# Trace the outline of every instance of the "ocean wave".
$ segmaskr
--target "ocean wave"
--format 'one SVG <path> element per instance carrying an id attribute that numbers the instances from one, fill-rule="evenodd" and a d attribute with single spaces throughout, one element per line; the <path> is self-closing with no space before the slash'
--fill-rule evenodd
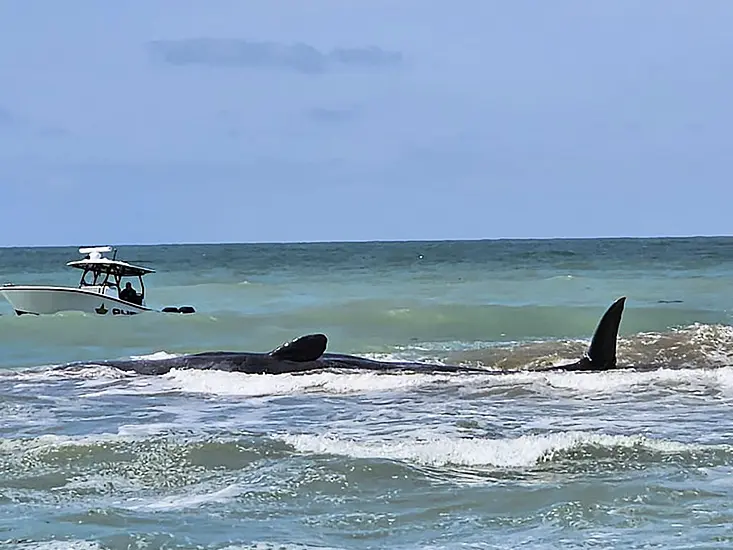
<path id="1" fill-rule="evenodd" d="M 431 466 L 488 466 L 498 468 L 527 468 L 564 459 L 587 459 L 631 449 L 650 462 L 661 460 L 666 456 L 675 455 L 688 459 L 693 462 L 703 456 L 706 464 L 711 457 L 718 456 L 721 462 L 733 461 L 733 447 L 726 445 L 697 445 L 649 438 L 642 435 L 612 435 L 582 432 L 561 432 L 549 434 L 521 436 L 513 439 L 462 439 L 440 436 L 394 441 L 367 442 L 328 435 L 282 435 L 281 439 L 299 452 L 313 454 L 330 454 L 362 459 L 384 459 L 402 461 Z"/>
<path id="2" fill-rule="evenodd" d="M 94 541 L 74 540 L 55 540 L 41 541 L 11 540 L 7 543 L 12 543 L 14 548 L 25 550 L 102 550 L 103 548 L 99 543 Z M 0 544 L 5 544 L 1 540 Z"/>
<path id="3" fill-rule="evenodd" d="M 531 470 L 548 465 L 608 463 L 622 469 L 630 463 L 663 465 L 676 461 L 688 467 L 710 467 L 733 464 L 733 445 L 690 443 L 649 437 L 642 434 L 625 435 L 573 430 L 532 434 L 501 438 L 463 437 L 423 430 L 392 437 L 360 438 L 329 433 L 285 433 L 242 437 L 234 434 L 211 436 L 177 432 L 161 436 L 122 436 L 112 433 L 95 436 L 47 436 L 12 440 L 0 439 L 0 464 L 6 473 L 3 483 L 42 476 L 47 490 L 76 494 L 120 494 L 133 495 L 137 492 L 157 488 L 171 489 L 197 486 L 215 478 L 220 486 L 223 472 L 230 472 L 226 493 L 196 492 L 188 505 L 220 498 L 233 498 L 237 493 L 233 476 L 237 471 L 258 476 L 251 468 L 265 458 L 263 465 L 304 456 L 316 461 L 318 456 L 340 456 L 352 459 L 385 460 L 441 468 L 464 467 L 484 469 Z M 146 499 L 136 501 L 141 506 L 157 506 Z M 171 507 L 183 504 L 167 501 Z"/>
<path id="4" fill-rule="evenodd" d="M 275 543 L 264 541 L 258 541 L 240 545 L 233 545 L 224 547 L 220 550 L 343 550 L 339 548 L 318 544 L 308 545 L 310 544 L 291 542 Z"/>
<path id="5" fill-rule="evenodd" d="M 652 389 L 719 391 L 733 393 L 733 366 L 713 369 L 683 368 L 662 368 L 651 371 L 638 371 L 627 369 L 597 373 L 522 371 L 499 375 L 400 373 L 389 374 L 372 372 L 357 373 L 322 372 L 292 375 L 253 375 L 227 372 L 180 370 L 165 375 L 165 383 L 158 386 L 160 391 L 179 391 L 187 393 L 222 396 L 255 397 L 298 395 L 313 393 L 338 395 L 361 394 L 380 392 L 410 392 L 418 390 L 434 390 L 438 392 L 460 390 L 465 397 L 477 396 L 488 391 L 502 391 L 510 393 L 521 387 L 530 392 L 543 394 L 552 389 L 568 390 L 581 395 L 619 394 L 635 388 L 641 391 Z"/>
<path id="6" fill-rule="evenodd" d="M 519 387 L 532 392 L 543 392 L 554 389 L 568 390 L 580 394 L 617 393 L 632 389 L 654 389 L 720 391 L 728 394 L 733 391 L 733 326 L 695 324 L 661 332 L 644 332 L 619 338 L 617 369 L 604 372 L 549 372 L 544 369 L 576 361 L 588 347 L 588 339 L 558 339 L 500 344 L 493 343 L 459 342 L 446 346 L 436 342 L 418 342 L 378 352 L 370 351 L 360 354 L 367 358 L 389 361 L 408 361 L 481 367 L 493 371 L 486 374 L 443 374 L 424 372 L 318 371 L 306 373 L 274 375 L 253 375 L 212 370 L 206 371 L 179 369 L 159 377 L 148 377 L 93 363 L 0 370 L 0 393 L 11 398 L 31 392 L 37 398 L 52 394 L 46 389 L 56 384 L 69 382 L 69 387 L 63 392 L 85 397 L 120 395 L 153 395 L 171 392 L 225 396 L 260 397 L 313 393 L 332 394 L 459 390 L 469 395 L 498 390 L 510 392 Z M 146 354 L 130 356 L 131 360 L 162 360 L 179 354 L 160 349 Z"/>
<path id="7" fill-rule="evenodd" d="M 255 397 L 288 395 L 310 393 L 348 394 L 387 391 L 407 391 L 438 383 L 461 382 L 450 375 L 412 374 L 392 374 L 386 375 L 375 372 L 352 373 L 319 372 L 307 374 L 258 375 L 225 372 L 182 370 L 175 370 L 165 376 L 170 385 L 181 391 L 217 395 Z"/>
<path id="8" fill-rule="evenodd" d="M 294 542 L 280 542 L 276 543 L 265 541 L 255 541 L 250 543 L 230 545 L 221 548 L 221 550 L 344 550 L 341 548 L 328 546 L 321 544 L 310 544 Z"/>
<path id="9" fill-rule="evenodd" d="M 71 499 L 116 495 L 147 497 L 162 489 L 170 491 L 193 487 L 213 479 L 221 479 L 222 470 L 243 471 L 263 458 L 274 459 L 285 457 L 290 453 L 284 443 L 261 436 L 249 438 L 235 435 L 226 437 L 184 432 L 179 428 L 164 435 L 123 435 L 107 433 L 90 436 L 46 436 L 0 440 L 0 469 L 3 473 L 0 486 L 22 491 L 13 500 L 34 503 L 60 502 Z"/>
<path id="10" fill-rule="evenodd" d="M 517 352 L 510 358 L 521 364 L 507 367 L 509 361 L 497 362 L 506 369 L 500 373 L 475 374 L 396 371 L 392 372 L 359 371 L 317 371 L 306 373 L 269 375 L 240 373 L 212 370 L 175 369 L 162 376 L 142 376 L 104 366 L 77 367 L 73 369 L 20 371 L 12 374 L 5 372 L 5 382 L 12 385 L 12 389 L 5 392 L 9 397 L 33 389 L 35 399 L 42 399 L 46 387 L 66 381 L 74 385 L 67 390 L 82 398 L 122 395 L 161 395 L 174 393 L 253 398 L 313 394 L 347 395 L 386 392 L 408 393 L 417 391 L 440 392 L 460 391 L 466 397 L 502 393 L 511 394 L 520 388 L 524 391 L 543 394 L 556 390 L 582 395 L 614 395 L 633 390 L 641 392 L 650 390 L 716 392 L 733 394 L 733 367 L 720 365 L 720 350 L 714 349 L 709 357 L 699 349 L 692 352 L 700 356 L 691 362 L 688 351 L 677 357 L 663 350 L 659 357 L 651 347 L 637 367 L 620 360 L 618 369 L 601 372 L 582 372 L 544 371 L 545 365 L 565 364 L 570 357 L 535 357 L 536 350 L 525 351 L 523 361 L 519 361 Z M 396 354 L 379 357 L 387 360 L 400 358 Z M 483 361 L 464 361 L 460 364 L 482 364 Z M 8 412 L 12 412 L 14 405 L 8 401 Z M 53 401 L 61 398 L 49 396 Z"/>
<path id="11" fill-rule="evenodd" d="M 705 368 L 733 366 L 733 327 L 726 325 L 709 325 L 697 323 L 663 332 L 642 332 L 619 338 L 617 356 L 619 368 L 683 368 Z M 577 359 L 586 351 L 589 344 L 589 339 L 553 339 L 537 341 L 508 343 L 501 345 L 494 344 L 465 346 L 442 353 L 433 350 L 433 355 L 439 355 L 443 362 L 457 364 L 484 366 L 505 370 L 529 369 L 538 370 Z M 392 356 L 402 359 L 414 358 L 418 354 L 424 357 L 427 349 L 438 350 L 441 346 L 420 344 L 414 348 L 406 346 Z"/>

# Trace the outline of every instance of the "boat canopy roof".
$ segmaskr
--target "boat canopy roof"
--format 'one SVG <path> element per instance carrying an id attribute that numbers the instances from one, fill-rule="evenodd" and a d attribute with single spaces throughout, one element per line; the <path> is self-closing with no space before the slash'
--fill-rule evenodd
<path id="1" fill-rule="evenodd" d="M 145 267 L 136 266 L 123 261 L 103 257 L 101 253 L 112 251 L 112 247 L 93 247 L 91 248 L 80 248 L 79 252 L 88 255 L 84 259 L 68 262 L 67 266 L 87 271 L 106 273 L 119 277 L 141 277 L 146 274 L 153 273 L 156 271 Z"/>

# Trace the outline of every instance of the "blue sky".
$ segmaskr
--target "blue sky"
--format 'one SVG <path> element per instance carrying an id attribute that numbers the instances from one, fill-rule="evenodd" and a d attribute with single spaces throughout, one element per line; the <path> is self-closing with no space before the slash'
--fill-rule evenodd
<path id="1" fill-rule="evenodd" d="M 0 245 L 500 238 L 731 234 L 733 194 L 733 1 L 619 0 L 613 2 L 563 1 L 296 0 L 130 1 L 122 2 L 5 0 L 0 5 Z"/>

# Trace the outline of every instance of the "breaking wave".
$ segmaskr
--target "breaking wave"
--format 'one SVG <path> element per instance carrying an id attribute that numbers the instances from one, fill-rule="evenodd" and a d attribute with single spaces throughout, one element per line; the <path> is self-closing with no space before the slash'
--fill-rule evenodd
<path id="1" fill-rule="evenodd" d="M 461 439 L 449 437 L 430 437 L 397 441 L 368 442 L 325 435 L 286 435 L 281 438 L 296 450 L 303 453 L 340 455 L 364 459 L 384 459 L 402 461 L 431 466 L 475 466 L 502 468 L 531 468 L 541 464 L 569 460 L 592 460 L 604 457 L 617 457 L 620 464 L 632 457 L 650 463 L 662 461 L 667 457 L 674 456 L 691 461 L 709 461 L 730 462 L 733 458 L 733 447 L 726 445 L 696 445 L 649 438 L 641 435 L 631 436 L 569 431 L 547 434 L 522 436 L 512 439 Z"/>

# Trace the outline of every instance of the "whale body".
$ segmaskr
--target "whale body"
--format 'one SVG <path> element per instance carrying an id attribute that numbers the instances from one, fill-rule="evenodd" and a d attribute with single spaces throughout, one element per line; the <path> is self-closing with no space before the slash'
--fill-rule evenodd
<path id="1" fill-rule="evenodd" d="M 269 352 L 263 353 L 252 352 L 210 351 L 162 359 L 116 360 L 97 362 L 92 364 L 112 367 L 126 371 L 133 371 L 142 375 L 163 375 L 174 369 L 216 370 L 254 374 L 273 374 L 296 373 L 332 369 L 364 370 L 385 372 L 406 371 L 461 373 L 500 374 L 504 371 L 467 366 L 434 364 L 418 362 L 401 362 L 381 361 L 345 354 L 326 353 L 328 341 L 326 334 L 316 333 L 302 336 L 284 344 Z M 616 368 L 617 338 L 626 298 L 622 297 L 611 304 L 599 321 L 587 352 L 578 360 L 572 363 L 552 367 L 544 370 L 585 371 L 606 371 Z M 67 366 L 89 365 L 89 362 L 72 364 Z"/>

